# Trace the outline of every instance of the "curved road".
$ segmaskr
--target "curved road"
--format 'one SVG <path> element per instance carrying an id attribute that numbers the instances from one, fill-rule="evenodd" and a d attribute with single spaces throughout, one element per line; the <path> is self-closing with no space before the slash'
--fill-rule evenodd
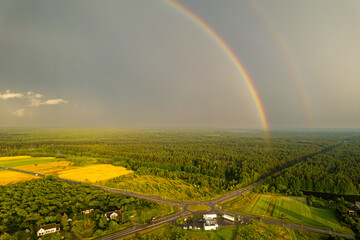
<path id="1" fill-rule="evenodd" d="M 143 195 L 123 190 L 114 189 L 93 185 L 92 187 L 102 190 L 124 195 L 148 200 L 180 207 L 183 209 L 180 212 L 158 219 L 147 225 L 138 225 L 132 228 L 101 238 L 103 240 L 114 240 L 128 236 L 142 231 L 149 230 L 167 223 L 175 224 L 177 219 L 183 217 L 193 214 L 194 212 L 188 209 L 188 206 L 198 203 L 206 205 L 210 207 L 210 210 L 205 212 L 196 212 L 196 214 L 214 213 L 221 214 L 237 215 L 248 220 L 254 220 L 277 225 L 297 229 L 301 229 L 326 234 L 334 234 L 338 236 L 350 239 L 355 239 L 353 236 L 334 232 L 330 230 L 319 229 L 290 223 L 285 223 L 280 221 L 240 214 L 236 214 L 216 209 L 215 205 L 232 198 L 240 196 L 246 192 L 262 184 L 273 175 L 281 173 L 281 171 L 288 167 L 303 161 L 318 154 L 326 152 L 345 143 L 347 139 L 344 139 L 343 141 L 334 145 L 325 148 L 318 152 L 307 155 L 288 164 L 284 168 L 257 182 L 238 190 L 232 192 L 213 200 L 201 202 L 180 202 L 164 199 L 158 196 Z M 45 177 L 44 174 L 35 173 L 7 167 L 0 167 L 0 169 L 9 170 L 34 175 L 34 176 Z M 66 179 L 56 178 L 59 180 L 76 184 L 81 184 L 81 182 L 74 181 Z"/>
<path id="2" fill-rule="evenodd" d="M 167 223 L 175 224 L 176 220 L 180 218 L 194 214 L 194 213 L 199 214 L 213 213 L 235 215 L 241 216 L 243 219 L 260 221 L 271 224 L 297 229 L 301 229 L 326 234 L 334 234 L 338 236 L 350 239 L 354 239 L 354 236 L 339 233 L 335 233 L 330 230 L 319 229 L 290 223 L 286 223 L 279 221 L 263 218 L 240 214 L 236 214 L 229 212 L 216 209 L 215 205 L 234 197 L 240 196 L 244 193 L 260 185 L 268 179 L 266 178 L 241 189 L 231 192 L 228 194 L 213 200 L 204 202 L 191 202 L 186 203 L 173 201 L 164 199 L 158 196 L 150 196 L 138 194 L 126 191 L 113 189 L 94 185 L 92 187 L 106 191 L 139 198 L 175 206 L 182 207 L 182 211 L 162 218 L 152 222 L 151 224 L 145 225 L 138 225 L 132 228 L 101 238 L 103 240 L 116 240 L 130 235 L 157 227 Z M 196 203 L 203 204 L 209 206 L 211 210 L 204 212 L 196 212 L 188 210 L 188 206 Z M 41 177 L 45 177 L 44 174 L 35 173 L 7 167 L 0 167 L 0 169 L 9 170 Z M 56 178 L 59 180 L 76 184 L 81 184 L 81 182 L 74 181 L 66 179 Z"/>

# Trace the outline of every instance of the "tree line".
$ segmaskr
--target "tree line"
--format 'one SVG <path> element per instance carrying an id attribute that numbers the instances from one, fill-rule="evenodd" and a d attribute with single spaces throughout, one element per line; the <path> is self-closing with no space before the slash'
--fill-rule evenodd
<path id="1" fill-rule="evenodd" d="M 282 192 L 287 191 L 293 193 L 297 193 L 300 191 L 307 191 L 329 193 L 344 195 L 356 195 L 360 194 L 360 153 L 359 149 L 360 143 L 360 137 L 352 137 L 342 145 L 326 153 L 317 155 L 307 160 L 285 170 L 283 174 L 270 180 L 269 189 L 273 187 L 273 189 Z"/>
<path id="2" fill-rule="evenodd" d="M 267 134 L 256 132 L 242 132 L 219 130 L 125 130 L 118 129 L 98 130 L 34 129 L 26 130 L 22 129 L 8 130 L 3 128 L 0 132 L 0 150 L 2 155 L 15 155 L 50 156 L 63 157 L 79 165 L 99 163 L 108 163 L 129 168 L 140 174 L 151 174 L 171 179 L 182 179 L 192 184 L 208 186 L 215 190 L 228 189 L 244 186 L 257 180 L 306 155 L 317 152 L 324 148 L 334 144 L 345 137 L 341 134 L 331 134 L 319 133 L 315 134 L 291 133 L 273 133 L 271 139 L 272 145 L 268 144 Z"/>
<path id="3" fill-rule="evenodd" d="M 40 224 L 55 223 L 61 223 L 61 228 L 67 239 L 72 239 L 69 230 L 78 235 L 84 237 L 100 236 L 106 233 L 128 225 L 128 215 L 137 210 L 146 208 L 157 209 L 161 206 L 157 203 L 112 193 L 92 188 L 85 184 L 81 185 L 71 184 L 55 180 L 41 179 L 5 186 L 0 186 L 0 239 L 16 239 L 20 239 L 24 238 L 36 239 L 36 229 Z M 114 210 L 122 210 L 123 214 L 121 218 L 108 222 L 102 214 Z M 88 215 L 82 215 L 81 210 L 94 209 L 94 212 Z M 54 235 L 54 240 L 60 237 Z M 68 222 L 69 217 L 72 221 Z M 47 239 L 46 235 L 43 239 Z"/>

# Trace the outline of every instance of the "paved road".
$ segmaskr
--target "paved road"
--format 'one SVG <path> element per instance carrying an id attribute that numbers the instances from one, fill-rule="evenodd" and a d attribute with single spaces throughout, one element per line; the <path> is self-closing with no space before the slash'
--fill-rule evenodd
<path id="1" fill-rule="evenodd" d="M 251 216 L 240 214 L 236 214 L 224 211 L 218 210 L 212 213 L 223 214 L 227 214 L 231 216 L 237 216 L 242 218 L 244 222 L 239 222 L 237 221 L 233 222 L 228 220 L 220 219 L 217 220 L 220 221 L 220 225 L 223 226 L 239 226 L 247 224 L 251 220 L 259 221 L 264 222 L 270 224 L 274 224 L 280 226 L 287 227 L 295 229 L 311 231 L 323 234 L 331 235 L 333 232 L 330 230 L 319 229 L 305 226 L 296 224 L 286 223 L 269 219 L 259 218 L 260 217 Z M 356 239 L 352 236 L 348 235 L 339 233 L 335 233 L 337 236 L 345 238 L 354 239 Z M 172 222 L 172 224 L 178 227 L 182 227 L 186 225 L 184 225 Z"/>
<path id="2" fill-rule="evenodd" d="M 152 224 L 146 225 L 139 225 L 133 228 L 118 232 L 108 236 L 101 238 L 101 240 L 115 240 L 128 236 L 157 227 L 165 224 L 171 222 L 175 221 L 179 218 L 187 216 L 192 214 L 190 212 L 184 211 L 186 212 L 182 212 L 167 216 L 151 223 Z"/>
<path id="3" fill-rule="evenodd" d="M 245 220 L 247 221 L 251 220 L 260 221 L 265 223 L 272 224 L 280 226 L 287 227 L 295 229 L 304 230 L 320 233 L 329 235 L 334 234 L 337 236 L 349 239 L 355 239 L 355 237 L 350 235 L 339 233 L 334 232 L 330 230 L 320 229 L 306 226 L 302 225 L 284 222 L 271 219 L 258 217 L 241 214 L 237 214 L 225 211 L 219 210 L 218 209 L 217 214 L 226 214 L 234 216 L 239 216 Z"/>
<path id="4" fill-rule="evenodd" d="M 25 171 L 17 169 L 5 167 L 1 167 L 0 165 L 0 169 L 8 170 L 24 173 L 34 175 L 34 176 L 45 177 L 45 175 L 32 172 Z"/>
<path id="5" fill-rule="evenodd" d="M 254 188 L 263 184 L 268 178 L 264 178 L 266 179 L 262 179 L 257 182 L 252 184 L 248 186 L 235 191 L 229 193 L 216 199 L 206 202 L 203 203 L 208 204 L 214 205 L 218 204 L 222 202 L 230 199 L 236 197 L 240 196 L 248 191 L 252 190 Z"/>
<path id="6" fill-rule="evenodd" d="M 178 202 L 164 199 L 158 196 L 143 195 L 131 192 L 92 185 L 92 187 L 103 190 L 124 195 L 148 200 L 171 205 L 181 207 L 182 211 L 162 218 L 155 221 L 148 225 L 137 225 L 136 227 L 129 229 L 101 238 L 101 240 L 113 240 L 122 238 L 133 234 L 160 226 L 167 223 L 172 223 L 175 225 L 176 220 L 179 218 L 191 215 L 195 213 L 187 208 L 189 206 L 195 203 L 203 204 L 209 206 L 211 210 L 204 212 L 196 212 L 196 214 L 215 213 L 222 214 L 237 215 L 247 220 L 252 220 L 261 221 L 266 223 L 298 229 L 302 229 L 325 234 L 334 234 L 345 238 L 354 239 L 354 237 L 349 235 L 339 233 L 335 233 L 330 230 L 325 230 L 294 224 L 274 220 L 251 216 L 240 214 L 236 214 L 217 209 L 216 210 L 215 205 L 232 198 L 240 196 L 246 192 L 262 184 L 274 174 L 279 174 L 286 168 L 302 161 L 305 161 L 309 158 L 321 153 L 326 152 L 345 143 L 347 139 L 346 139 L 341 142 L 329 147 L 325 148 L 319 152 L 308 155 L 296 160 L 289 164 L 284 168 L 277 172 L 272 174 L 266 178 L 259 180 L 259 181 L 248 186 L 232 192 L 213 200 L 202 202 Z M 12 168 L 0 167 L 1 169 L 15 171 L 41 177 L 45 177 L 45 175 L 21 170 Z M 58 180 L 76 184 L 81 184 L 81 182 L 74 181 L 66 179 L 58 178 Z"/>
<path id="7" fill-rule="evenodd" d="M 157 202 L 162 203 L 183 207 L 187 205 L 189 205 L 189 203 L 180 202 L 168 200 L 162 198 L 158 196 L 144 195 L 139 194 L 123 190 L 120 190 L 103 187 L 94 185 L 92 185 L 92 187 L 103 190 L 128 196 L 144 199 Z M 40 177 L 45 177 L 45 175 L 43 174 L 26 171 L 13 168 L 5 167 L 1 167 L 0 165 L 0 169 L 9 170 L 27 174 L 29 174 Z M 58 180 L 71 183 L 78 184 L 82 184 L 82 182 L 70 180 L 69 179 L 57 178 Z"/>
<path id="8" fill-rule="evenodd" d="M 263 179 L 255 183 L 241 189 L 231 192 L 228 194 L 213 200 L 204 202 L 195 202 L 210 206 L 210 210 L 205 212 L 195 212 L 188 210 L 188 206 L 195 203 L 187 203 L 168 200 L 163 199 L 157 196 L 152 196 L 142 195 L 126 191 L 107 188 L 99 186 L 93 186 L 94 188 L 125 195 L 167 204 L 182 207 L 182 211 L 162 218 L 152 222 L 151 224 L 145 225 L 138 225 L 135 227 L 101 238 L 101 240 L 115 240 L 157 227 L 167 223 L 171 223 L 177 226 L 176 220 L 182 217 L 189 216 L 195 213 L 198 214 L 214 213 L 221 214 L 226 214 L 240 216 L 246 220 L 251 220 L 260 221 L 271 224 L 297 229 L 301 229 L 326 234 L 335 234 L 335 235 L 350 239 L 354 239 L 354 237 L 349 235 L 339 233 L 335 233 L 330 230 L 319 229 L 296 224 L 286 223 L 279 221 L 257 217 L 241 214 L 237 214 L 217 209 L 214 206 L 219 203 L 240 195 L 262 184 L 267 179 Z M 45 175 L 37 173 L 25 171 L 17 169 L 5 167 L 0 167 L 0 169 L 15 171 L 41 177 L 45 177 Z M 81 182 L 74 181 L 66 179 L 58 178 L 58 180 L 76 184 L 81 184 Z"/>

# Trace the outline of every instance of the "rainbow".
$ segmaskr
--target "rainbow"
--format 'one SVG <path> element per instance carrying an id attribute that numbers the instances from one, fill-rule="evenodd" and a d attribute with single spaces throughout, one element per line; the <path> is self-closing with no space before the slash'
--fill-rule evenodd
<path id="1" fill-rule="evenodd" d="M 309 127 L 312 128 L 313 126 L 313 121 L 311 112 L 312 112 L 310 103 L 309 103 L 308 99 L 302 80 L 301 76 L 299 72 L 295 66 L 295 60 L 291 56 L 290 51 L 284 41 L 279 37 L 281 36 L 279 32 L 275 27 L 269 20 L 262 9 L 259 4 L 252 0 L 248 0 L 247 3 L 251 7 L 261 20 L 264 24 L 267 30 L 275 42 L 280 51 L 285 62 L 288 66 L 288 69 L 293 78 L 295 82 L 296 88 L 298 91 L 302 105 L 303 110 L 305 114 Z"/>
<path id="2" fill-rule="evenodd" d="M 179 3 L 174 0 L 165 0 L 166 3 L 183 13 L 187 17 L 194 22 L 199 26 L 208 34 L 209 34 L 222 49 L 231 60 L 245 81 L 248 88 L 252 96 L 257 108 L 264 130 L 269 134 L 269 125 L 267 121 L 265 112 L 260 98 L 255 88 L 255 87 L 245 69 L 239 60 L 231 49 L 221 37 L 206 23 L 199 17 Z"/>

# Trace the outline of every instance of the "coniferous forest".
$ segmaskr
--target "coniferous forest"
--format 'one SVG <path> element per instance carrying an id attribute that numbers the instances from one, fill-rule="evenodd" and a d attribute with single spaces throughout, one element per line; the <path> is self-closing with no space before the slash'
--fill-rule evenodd
<path id="1" fill-rule="evenodd" d="M 337 131 L 289 132 L 274 132 L 268 137 L 265 133 L 254 131 L 217 130 L 187 130 L 169 129 L 165 130 L 147 129 L 53 129 L 41 128 L 29 129 L 0 129 L 0 152 L 2 157 L 25 155 L 36 157 L 51 157 L 71 161 L 73 166 L 86 166 L 96 164 L 109 164 L 125 167 L 134 171 L 133 176 L 154 176 L 168 180 L 180 180 L 192 186 L 219 194 L 246 186 L 260 179 L 270 176 L 269 180 L 254 191 L 278 193 L 292 195 L 303 195 L 304 191 L 342 195 L 360 195 L 360 155 L 359 151 L 360 141 L 359 135 L 350 131 L 344 132 Z M 84 237 L 92 237 L 101 236 L 109 232 L 131 226 L 127 219 L 136 212 L 139 222 L 145 222 L 154 217 L 145 215 L 149 209 L 158 209 L 161 216 L 165 214 L 164 206 L 151 202 L 105 192 L 91 188 L 87 184 L 77 185 L 57 181 L 51 177 L 0 187 L 1 210 L 0 208 L 0 232 L 3 239 L 9 239 L 8 234 L 17 234 L 20 228 L 22 235 L 27 228 L 33 236 L 36 225 L 59 221 L 63 229 L 67 229 L 70 223 L 73 234 Z M 352 207 L 349 202 L 338 200 L 342 203 L 336 208 L 340 218 L 352 226 L 357 234 L 357 220 L 346 216 L 346 211 Z M 117 209 L 124 211 L 121 219 L 109 222 L 104 219 L 103 214 Z M 96 211 L 88 216 L 79 216 L 80 211 L 93 207 Z M 112 184 L 126 180 L 126 175 L 109 180 Z M 74 222 L 68 223 L 69 217 Z"/>
<path id="2" fill-rule="evenodd" d="M 72 161 L 77 165 L 82 165 L 98 163 L 108 163 L 129 168 L 142 175 L 147 174 L 173 179 L 181 179 L 191 184 L 211 188 L 217 191 L 229 190 L 243 186 L 284 168 L 296 164 L 296 167 L 290 169 L 288 174 L 313 173 L 314 177 L 320 177 L 313 171 L 294 170 L 299 168 L 297 163 L 302 157 L 316 153 L 326 148 L 337 144 L 353 134 L 349 132 L 342 133 L 336 132 L 331 133 L 323 132 L 308 133 L 296 132 L 280 132 L 272 134 L 269 140 L 265 134 L 258 132 L 250 132 L 202 130 L 159 130 L 141 129 L 135 130 L 103 129 L 80 129 L 76 130 L 58 129 L 1 129 L 0 134 L 0 148 L 2 156 L 19 155 L 44 156 L 54 156 Z M 338 155 L 350 159 L 345 161 L 344 166 L 339 165 L 327 166 L 329 173 L 333 171 L 341 173 L 346 165 L 357 157 L 342 151 L 351 151 L 358 143 L 356 138 L 350 138 L 346 144 L 347 148 L 337 148 L 327 154 Z M 353 182 L 344 188 L 336 190 L 337 193 L 354 193 L 359 192 L 358 183 Z M 303 189 L 326 191 L 330 186 L 317 187 L 312 185 Z M 352 172 L 352 176 L 347 176 L 353 181 L 358 178 L 357 170 L 347 170 Z M 342 180 L 339 176 L 331 174 L 330 178 L 336 183 Z M 311 161 L 321 162 L 322 154 L 315 156 Z M 303 169 L 310 165 L 303 164 Z M 317 162 L 315 166 L 323 166 Z M 287 185 L 284 179 L 283 185 Z"/>
<path id="3" fill-rule="evenodd" d="M 360 175 L 360 137 L 354 137 L 345 141 L 342 145 L 331 150 L 323 154 L 320 154 L 308 159 L 308 160 L 286 169 L 282 175 L 271 180 L 271 185 L 278 189 L 287 190 L 294 192 L 303 191 L 321 192 L 345 195 L 355 195 L 360 193 L 360 181 L 359 183 Z"/>

